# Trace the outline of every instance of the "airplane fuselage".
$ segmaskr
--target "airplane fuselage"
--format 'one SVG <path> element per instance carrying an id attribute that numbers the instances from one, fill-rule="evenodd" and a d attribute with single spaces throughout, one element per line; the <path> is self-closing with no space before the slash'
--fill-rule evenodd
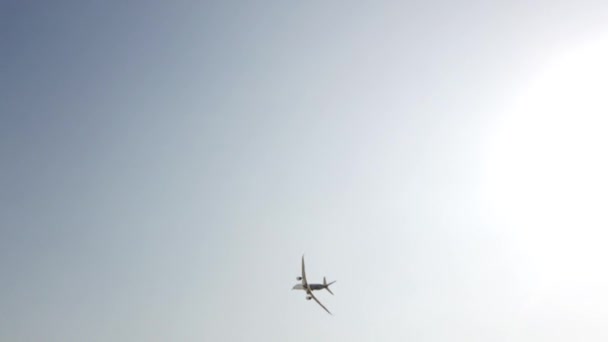
<path id="1" fill-rule="evenodd" d="M 321 290 L 325 288 L 326 286 L 322 284 L 309 284 L 310 289 L 313 290 Z"/>
<path id="2" fill-rule="evenodd" d="M 326 286 L 322 284 L 308 284 L 308 285 L 312 291 L 317 290 L 321 290 L 326 288 Z M 293 289 L 298 290 L 308 290 L 301 284 L 296 284 L 293 288 Z"/>

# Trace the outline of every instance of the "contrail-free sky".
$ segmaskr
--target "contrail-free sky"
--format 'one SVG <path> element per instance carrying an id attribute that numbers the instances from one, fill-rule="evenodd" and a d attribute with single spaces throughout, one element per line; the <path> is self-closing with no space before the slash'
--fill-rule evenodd
<path id="1" fill-rule="evenodd" d="M 198 1 L 145 2 L 1 1 L 0 8 L 0 341 L 18 341 L 442 341 L 608 341 L 607 253 L 608 90 L 608 1 L 349 1 L 254 2 Z M 319 293 L 334 315 L 330 316 L 291 288 L 300 274 L 300 258 L 305 252 L 310 280 L 332 279 L 335 296 Z"/>

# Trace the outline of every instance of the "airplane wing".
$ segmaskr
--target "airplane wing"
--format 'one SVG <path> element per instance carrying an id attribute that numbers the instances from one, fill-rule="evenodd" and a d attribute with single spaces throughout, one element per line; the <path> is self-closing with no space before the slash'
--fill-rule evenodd
<path id="1" fill-rule="evenodd" d="M 304 256 L 303 254 L 302 259 L 302 285 L 307 288 L 308 288 L 305 271 Z"/>
<path id="2" fill-rule="evenodd" d="M 331 315 L 332 315 L 330 311 L 316 298 L 310 289 L 310 287 L 309 286 L 307 291 L 309 296 L 311 296 L 325 311 Z"/>

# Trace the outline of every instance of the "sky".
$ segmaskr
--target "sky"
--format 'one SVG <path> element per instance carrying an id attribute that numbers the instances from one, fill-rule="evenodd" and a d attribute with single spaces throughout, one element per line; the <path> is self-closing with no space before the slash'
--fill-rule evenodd
<path id="1" fill-rule="evenodd" d="M 302 2 L 154 1 L 4 1 L 0 1 L 0 336 L 2 341 L 498 341 L 608 341 L 608 275 L 604 264 L 608 257 L 608 154 L 608 98 L 608 1 L 306 1 Z M 328 315 L 300 291 L 292 291 L 305 253 L 309 281 L 334 280 L 333 296 L 324 290 L 316 295 L 334 314 Z"/>

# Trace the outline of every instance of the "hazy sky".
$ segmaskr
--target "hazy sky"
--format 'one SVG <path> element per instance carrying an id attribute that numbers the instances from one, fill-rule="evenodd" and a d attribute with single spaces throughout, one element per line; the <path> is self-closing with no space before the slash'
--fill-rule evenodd
<path id="1" fill-rule="evenodd" d="M 605 262 L 608 258 L 608 153 L 608 98 L 608 1 L 260 1 L 256 2 L 200 1 L 8 1 L 0 1 L 0 341 L 608 341 L 608 278 Z M 334 297 L 324 291 L 317 296 L 335 315 L 329 316 L 302 292 L 291 291 L 305 252 L 310 281 L 335 280 Z"/>

